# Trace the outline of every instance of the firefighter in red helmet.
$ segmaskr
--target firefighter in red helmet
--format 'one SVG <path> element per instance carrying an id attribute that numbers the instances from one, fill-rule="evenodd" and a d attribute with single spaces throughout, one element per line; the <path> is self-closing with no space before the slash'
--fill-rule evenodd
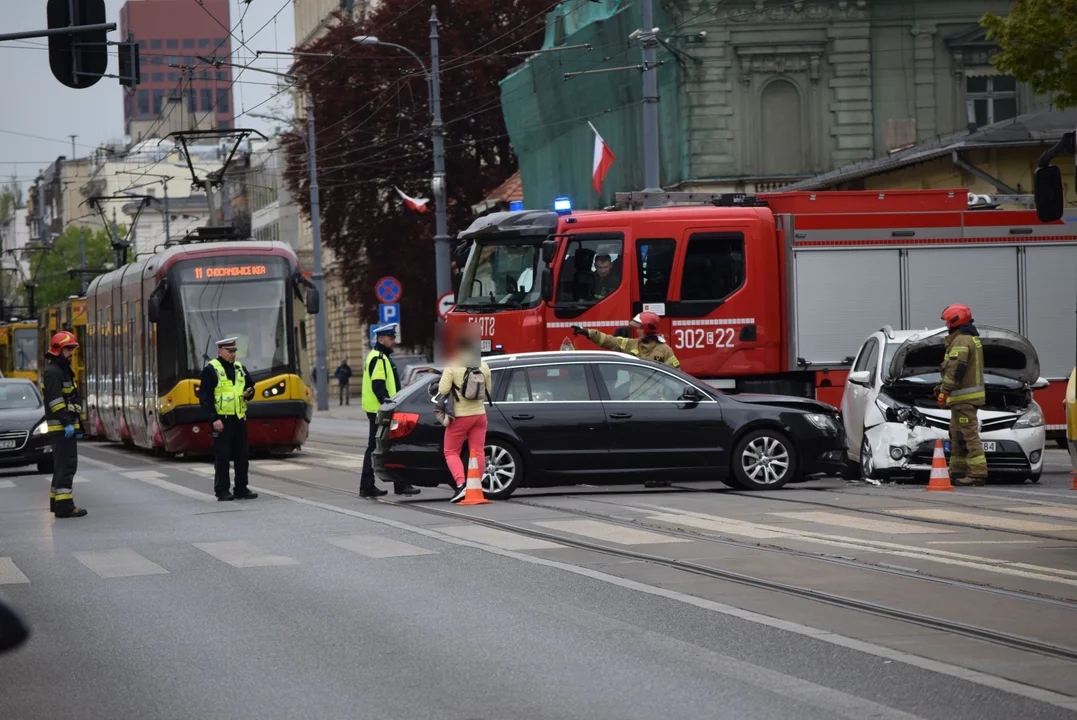
<path id="1" fill-rule="evenodd" d="M 941 370 L 941 381 L 934 391 L 939 407 L 951 411 L 950 427 L 950 474 L 956 486 L 983 486 L 987 477 L 987 464 L 979 432 L 978 409 L 985 403 L 985 391 L 983 373 L 983 349 L 969 306 L 953 303 L 944 310 L 941 317 L 949 330 Z"/>
<path id="2" fill-rule="evenodd" d="M 50 496 L 50 509 L 57 518 L 83 517 L 87 514 L 87 510 L 76 507 L 73 500 L 72 488 L 78 462 L 77 439 L 82 433 L 81 418 L 82 402 L 71 365 L 71 358 L 78 345 L 75 335 L 68 331 L 59 331 L 52 336 L 46 358 L 46 365 L 41 382 L 46 408 L 46 419 L 48 434 L 51 439 L 54 468 Z"/>
<path id="3" fill-rule="evenodd" d="M 626 353 L 676 368 L 680 368 L 680 363 L 660 332 L 660 317 L 655 313 L 646 311 L 638 314 L 633 318 L 630 324 L 636 336 L 632 338 L 606 334 L 596 329 L 589 329 L 578 326 L 572 326 L 574 335 L 583 335 L 602 348 Z M 670 485 L 669 480 L 649 480 L 645 482 L 645 487 L 665 487 Z M 647 387 L 653 387 L 654 383 L 649 383 Z"/>

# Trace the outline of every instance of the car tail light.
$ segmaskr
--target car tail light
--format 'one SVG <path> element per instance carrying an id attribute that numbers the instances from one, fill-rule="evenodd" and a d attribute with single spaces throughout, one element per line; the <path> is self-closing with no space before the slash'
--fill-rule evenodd
<path id="1" fill-rule="evenodd" d="M 389 437 L 391 439 L 395 439 L 403 437 L 410 433 L 415 427 L 419 419 L 419 413 L 403 413 L 397 412 L 392 414 Z"/>

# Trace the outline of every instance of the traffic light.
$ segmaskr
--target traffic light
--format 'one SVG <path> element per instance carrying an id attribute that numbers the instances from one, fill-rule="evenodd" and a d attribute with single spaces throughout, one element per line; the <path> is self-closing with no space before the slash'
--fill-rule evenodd
<path id="1" fill-rule="evenodd" d="M 119 82 L 121 86 L 133 87 L 139 84 L 141 80 L 140 71 L 139 46 L 133 38 L 133 33 L 129 32 L 127 42 L 116 43 L 119 51 L 119 61 L 118 68 Z"/>
<path id="2" fill-rule="evenodd" d="M 99 81 L 107 68 L 107 30 L 101 29 L 90 32 L 78 32 L 71 34 L 50 35 L 48 40 L 50 67 L 56 79 L 66 86 L 78 89 L 90 87 Z M 103 25 L 106 21 L 105 0 L 47 0 L 47 20 L 49 30 L 86 25 Z"/>

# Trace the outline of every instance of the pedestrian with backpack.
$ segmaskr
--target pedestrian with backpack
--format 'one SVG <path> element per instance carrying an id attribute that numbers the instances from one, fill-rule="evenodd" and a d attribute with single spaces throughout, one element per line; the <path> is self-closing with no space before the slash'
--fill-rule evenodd
<path id="1" fill-rule="evenodd" d="M 455 344 L 455 356 L 447 362 L 438 387 L 439 394 L 453 396 L 453 413 L 445 432 L 444 445 L 444 455 L 455 485 L 451 502 L 455 503 L 464 498 L 466 487 L 465 469 L 460 455 L 464 439 L 476 457 L 480 478 L 483 472 L 485 461 L 485 439 L 488 424 L 485 405 L 491 383 L 490 368 L 481 359 L 478 343 L 475 339 L 463 336 Z"/>

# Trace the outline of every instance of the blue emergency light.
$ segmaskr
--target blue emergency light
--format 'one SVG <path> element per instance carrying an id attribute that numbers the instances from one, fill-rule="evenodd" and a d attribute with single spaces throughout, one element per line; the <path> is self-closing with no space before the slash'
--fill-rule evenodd
<path id="1" fill-rule="evenodd" d="M 511 201 L 509 205 L 509 211 L 524 211 L 524 201 Z"/>
<path id="2" fill-rule="evenodd" d="M 563 197 L 554 199 L 554 209 L 556 213 L 561 215 L 570 214 L 572 210 L 571 199 Z"/>

